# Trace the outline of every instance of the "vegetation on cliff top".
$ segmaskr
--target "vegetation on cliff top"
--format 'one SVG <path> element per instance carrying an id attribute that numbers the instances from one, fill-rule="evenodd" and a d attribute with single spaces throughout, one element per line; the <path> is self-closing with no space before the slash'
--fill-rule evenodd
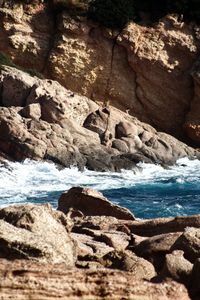
<path id="1" fill-rule="evenodd" d="M 132 20 L 137 21 L 141 21 L 144 15 L 148 20 L 153 22 L 157 21 L 161 18 L 170 13 L 176 13 L 180 15 L 185 21 L 194 21 L 200 24 L 200 0 L 141 0 L 90 0 L 89 5 L 88 14 L 90 18 L 108 27 L 115 28 L 122 28 L 128 21 Z"/>
<path id="2" fill-rule="evenodd" d="M 77 11 L 81 11 L 85 13 L 89 18 L 94 20 L 107 27 L 114 28 L 123 28 L 126 24 L 128 22 L 132 20 L 138 22 L 142 21 L 144 18 L 150 22 L 154 22 L 159 20 L 161 18 L 170 13 L 177 13 L 182 18 L 186 21 L 194 21 L 200 24 L 200 0 L 132 0 L 46 0 L 47 2 L 51 1 L 54 5 L 64 7 L 70 10 Z M 33 1 L 31 0 L 22 0 L 25 1 Z M 44 0 L 37 0 L 40 1 L 46 1 Z"/>
<path id="3" fill-rule="evenodd" d="M 50 3 L 56 9 L 67 9 L 72 12 L 76 14 L 84 14 L 93 20 L 98 22 L 103 25 L 107 27 L 120 29 L 124 27 L 126 23 L 132 20 L 138 22 L 143 21 L 144 19 L 149 21 L 149 23 L 157 21 L 164 16 L 170 13 L 177 13 L 183 20 L 188 21 L 193 21 L 200 24 L 200 0 L 131 0 L 12 0 L 18 2 L 29 3 L 33 4 L 40 3 Z M 7 0 L 3 0 L 6 2 Z"/>

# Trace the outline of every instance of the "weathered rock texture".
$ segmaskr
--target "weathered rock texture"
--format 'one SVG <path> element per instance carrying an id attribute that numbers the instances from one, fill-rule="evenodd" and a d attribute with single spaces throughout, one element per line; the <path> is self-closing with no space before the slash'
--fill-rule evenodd
<path id="1" fill-rule="evenodd" d="M 199 227 L 200 229 L 199 215 L 187 217 L 168 218 L 149 220 L 124 220 L 110 216 L 98 216 L 98 212 L 94 215 L 88 216 L 87 209 L 90 213 L 90 207 L 84 207 L 84 212 L 78 211 L 78 207 L 73 206 L 73 192 L 76 188 L 69 191 L 70 201 L 70 205 L 66 211 L 67 218 L 71 218 L 73 222 L 71 234 L 72 239 L 76 242 L 77 252 L 77 257 L 76 266 L 81 269 L 89 269 L 94 271 L 103 272 L 102 268 L 120 270 L 131 273 L 136 279 L 156 282 L 160 282 L 169 278 L 184 284 L 192 297 L 198 295 L 199 288 L 197 283 L 199 271 L 198 265 L 199 261 Z M 75 204 L 77 203 L 78 193 L 75 193 Z M 82 194 L 80 194 L 80 203 L 82 198 Z M 96 201 L 94 197 L 92 201 Z"/>
<path id="2" fill-rule="evenodd" d="M 193 264 L 184 258 L 184 252 L 180 250 L 176 250 L 171 253 L 166 255 L 166 259 L 164 267 L 162 273 L 163 276 L 167 277 L 171 277 L 175 280 L 181 282 L 185 282 L 183 283 L 187 285 L 190 283 L 191 275 L 193 268 Z"/>
<path id="3" fill-rule="evenodd" d="M 59 211 L 52 210 L 51 205 L 38 205 L 28 204 L 8 207 L 0 209 L 0 299 L 6 299 L 13 298 L 16 293 L 15 299 L 108 299 L 180 299 L 190 299 L 184 286 L 175 282 L 184 283 L 194 300 L 199 291 L 198 283 L 199 269 L 199 245 L 198 241 L 199 229 L 199 216 L 150 220 L 128 220 L 102 215 L 87 216 L 87 206 L 84 213 L 72 207 L 66 211 L 67 215 Z M 92 191 L 93 201 L 99 202 L 99 194 Z M 166 234 L 161 234 L 164 228 Z M 194 226 L 190 229 L 186 226 Z M 84 195 L 79 193 L 80 198 Z"/>
<path id="4" fill-rule="evenodd" d="M 0 10 L 0 23 L 2 29 L 0 33 L 0 50 L 10 55 L 14 62 L 24 67 L 35 68 L 49 78 L 58 80 L 62 84 L 73 91 L 78 92 L 96 101 L 110 101 L 112 105 L 124 110 L 129 110 L 129 113 L 152 125 L 157 129 L 180 137 L 184 137 L 183 124 L 187 135 L 199 145 L 199 76 L 198 65 L 200 45 L 199 28 L 193 24 L 187 25 L 179 21 L 173 16 L 167 17 L 151 28 L 132 23 L 121 32 L 112 32 L 84 19 L 74 20 L 64 11 L 58 15 L 52 14 L 51 10 L 41 6 L 32 7 L 18 4 L 8 6 L 4 5 Z"/>
<path id="5" fill-rule="evenodd" d="M 134 216 L 132 214 L 128 209 L 115 205 L 109 201 L 104 197 L 102 193 L 96 191 L 89 188 L 74 187 L 67 192 L 62 194 L 58 202 L 58 210 L 66 213 L 72 208 L 76 210 L 80 210 L 84 215 L 111 216 L 115 217 L 119 219 L 130 220 L 134 220 Z"/>
<path id="6" fill-rule="evenodd" d="M 100 270 L 96 271 L 86 270 L 67 270 L 64 265 L 59 265 L 41 264 L 24 261 L 9 262 L 5 260 L 0 260 L 0 296 L 2 300 L 13 299 L 27 300 L 30 299 L 36 300 L 59 299 L 63 300 L 66 299 L 78 300 L 76 299 L 112 299 L 110 300 L 130 299 L 135 300 L 142 299 L 146 300 L 150 299 L 159 300 L 173 300 L 178 298 L 182 300 L 188 300 L 190 299 L 186 290 L 183 285 L 173 282 L 168 282 L 160 284 L 155 284 L 145 281 L 138 281 L 132 273 L 108 270 Z"/>
<path id="7" fill-rule="evenodd" d="M 86 167 L 93 170 L 108 171 L 106 170 L 118 171 L 121 169 L 131 169 L 140 161 L 152 163 L 169 164 L 175 163 L 178 158 L 188 156 L 192 158 L 199 154 L 195 150 L 180 142 L 174 138 L 166 134 L 158 132 L 150 126 L 141 122 L 127 114 L 112 108 L 100 107 L 91 100 L 83 96 L 80 96 L 64 88 L 57 82 L 49 80 L 43 80 L 33 77 L 22 71 L 9 67 L 3 67 L 0 74 L 0 151 L 16 160 L 22 160 L 26 158 L 39 159 L 48 159 L 65 166 L 76 166 L 80 169 Z"/>
<path id="8" fill-rule="evenodd" d="M 172 247 L 172 249 L 183 250 L 185 254 L 185 257 L 190 261 L 194 263 L 196 259 L 198 259 L 200 256 L 200 230 L 199 228 L 187 227 L 184 232 L 176 241 Z"/>
<path id="9" fill-rule="evenodd" d="M 67 220 L 63 214 L 54 212 L 50 205 L 34 205 L 31 204 L 27 205 L 21 205 L 4 208 L 0 210 L 0 257 L 5 257 L 10 259 L 21 258 L 32 260 L 37 260 L 45 262 L 60 263 L 64 263 L 69 267 L 73 267 L 76 259 L 75 247 L 69 234 L 67 225 Z"/>

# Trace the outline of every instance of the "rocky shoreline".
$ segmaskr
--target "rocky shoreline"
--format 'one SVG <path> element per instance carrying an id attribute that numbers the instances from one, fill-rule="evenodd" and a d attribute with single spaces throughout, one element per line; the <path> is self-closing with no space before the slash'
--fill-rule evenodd
<path id="1" fill-rule="evenodd" d="M 65 167 L 75 166 L 82 170 L 85 167 L 91 170 L 104 171 L 119 171 L 122 169 L 132 169 L 140 161 L 151 163 L 161 164 L 165 166 L 174 164 L 178 158 L 187 156 L 192 159 L 196 157 L 199 158 L 199 152 L 166 133 L 158 132 L 151 126 L 111 106 L 102 106 L 87 98 L 74 93 L 61 86 L 58 82 L 46 79 L 40 79 L 29 75 L 23 71 L 7 66 L 2 66 L 0 76 L 0 151 L 9 157 L 18 161 L 22 161 L 27 158 L 34 159 L 50 160 Z"/>
<path id="2" fill-rule="evenodd" d="M 121 32 L 104 28 L 83 17 L 73 17 L 65 10 L 57 11 L 45 2 L 29 4 L 0 0 L 0 164 L 6 164 L 6 160 L 21 161 L 28 159 L 50 161 L 62 167 L 76 167 L 80 170 L 110 171 L 114 172 L 136 168 L 138 162 L 160 164 L 166 168 L 181 158 L 199 159 L 200 131 L 199 106 L 200 92 L 200 66 L 199 62 L 200 42 L 200 28 L 194 24 L 183 23 L 176 15 L 169 15 L 150 27 L 140 24 L 130 23 Z M 10 206 L 0 209 L 0 299 L 39 300 L 60 299 L 159 300 L 196 300 L 200 299 L 199 277 L 200 273 L 200 215 L 146 220 L 137 219 L 129 210 L 113 204 L 100 193 L 87 188 L 73 187 L 59 198 L 57 211 L 53 209 L 50 204 L 42 205 L 27 204 Z"/>
<path id="3" fill-rule="evenodd" d="M 59 200 L 58 210 L 53 210 L 49 204 L 43 205 L 26 204 L 6 207 L 0 210 L 0 278 L 0 299 L 11 299 L 15 294 L 15 299 L 131 299 L 174 299 L 178 297 L 182 299 L 199 299 L 199 291 L 200 223 L 200 215 L 186 217 L 166 218 L 147 220 L 137 220 L 128 210 L 115 205 L 110 202 L 99 192 L 86 188 L 77 187 L 70 190 L 62 195 Z"/>

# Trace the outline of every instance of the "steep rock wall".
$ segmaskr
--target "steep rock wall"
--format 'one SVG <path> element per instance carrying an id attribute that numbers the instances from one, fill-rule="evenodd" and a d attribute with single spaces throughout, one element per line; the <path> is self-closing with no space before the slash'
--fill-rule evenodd
<path id="1" fill-rule="evenodd" d="M 157 129 L 172 134 L 179 138 L 186 139 L 185 133 L 192 140 L 198 144 L 200 140 L 191 133 L 191 120 L 195 119 L 195 133 L 198 129 L 199 123 L 193 115 L 198 109 L 191 102 L 197 103 L 200 96 L 198 86 L 191 74 L 193 67 L 198 61 L 200 46 L 199 29 L 192 24 L 188 25 L 178 21 L 175 16 L 168 16 L 158 24 L 151 28 L 131 23 L 121 33 L 102 28 L 98 25 L 80 18 L 75 21 L 64 12 L 55 17 L 50 9 L 41 6 L 29 7 L 18 6 L 0 9 L 0 22 L 1 26 L 0 37 L 0 50 L 8 53 L 15 62 L 21 66 L 36 69 L 47 77 L 58 81 L 67 88 L 84 95 L 96 101 L 100 101 L 111 104 L 148 123 L 152 125 Z"/>

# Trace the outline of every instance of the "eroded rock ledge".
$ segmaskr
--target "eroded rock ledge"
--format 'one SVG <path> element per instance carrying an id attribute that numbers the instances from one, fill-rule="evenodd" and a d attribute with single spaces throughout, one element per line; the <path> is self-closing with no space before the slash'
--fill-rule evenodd
<path id="1" fill-rule="evenodd" d="M 148 299 L 169 300 L 178 298 L 182 300 L 197 299 L 199 295 L 200 229 L 200 216 L 169 218 L 149 220 L 136 220 L 132 214 L 122 208 L 113 206 L 102 194 L 90 189 L 73 188 L 67 193 L 63 194 L 60 200 L 63 212 L 53 210 L 50 205 L 37 205 L 29 204 L 6 207 L 0 210 L 0 298 L 4 300 L 14 297 L 18 299 L 77 299 Z M 107 201 L 107 206 L 101 205 L 101 216 L 94 206 Z M 130 220 L 122 218 L 122 213 L 129 214 Z M 77 207 L 77 199 L 80 199 L 79 211 Z M 121 209 L 121 219 L 117 218 Z"/>
<path id="2" fill-rule="evenodd" d="M 41 80 L 36 77 L 32 77 L 26 73 L 17 69 L 9 67 L 2 67 L 0 74 L 0 151 L 14 159 L 20 161 L 26 158 L 39 159 L 47 159 L 55 162 L 67 167 L 72 166 L 76 166 L 81 169 L 85 167 L 92 170 L 108 171 L 106 170 L 118 171 L 122 169 L 130 169 L 136 166 L 139 161 L 150 163 L 156 163 L 165 165 L 174 164 L 178 158 L 187 156 L 190 158 L 198 157 L 200 153 L 169 135 L 157 131 L 151 126 L 137 120 L 137 119 L 110 106 L 104 107 L 98 105 L 86 97 L 75 94 L 61 86 L 58 82 L 50 80 Z"/>

